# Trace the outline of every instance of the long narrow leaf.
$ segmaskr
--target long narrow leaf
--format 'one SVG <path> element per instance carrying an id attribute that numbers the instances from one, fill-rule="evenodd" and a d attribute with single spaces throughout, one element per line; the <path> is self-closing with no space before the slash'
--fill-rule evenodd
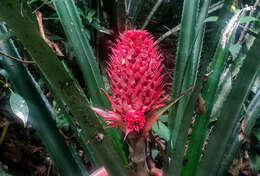
<path id="1" fill-rule="evenodd" d="M 59 0 L 53 2 L 58 14 L 65 33 L 75 52 L 77 61 L 80 67 L 83 74 L 84 79 L 87 86 L 90 98 L 94 106 L 104 108 L 108 108 L 110 104 L 101 88 L 104 89 L 104 85 L 97 62 L 92 49 L 90 45 L 86 34 L 86 30 L 84 28 L 79 15 L 77 9 L 73 0 Z M 116 147 L 120 152 L 123 158 L 127 158 L 126 157 L 123 150 L 118 138 L 118 135 L 114 129 L 107 129 L 114 142 Z"/>
<path id="2" fill-rule="evenodd" d="M 36 62 L 36 64 L 40 71 L 47 81 L 51 89 L 54 90 L 56 98 L 62 102 L 64 106 L 67 106 L 75 119 L 78 121 L 82 129 L 86 132 L 88 141 L 88 146 L 94 151 L 96 156 L 99 157 L 110 174 L 115 175 L 119 173 L 122 175 L 128 175 L 127 169 L 124 166 L 122 158 L 114 146 L 112 141 L 105 131 L 94 113 L 89 107 L 89 103 L 83 92 L 77 82 L 73 80 L 69 74 L 66 71 L 61 63 L 52 51 L 41 38 L 41 37 L 35 25 L 27 13 L 23 13 L 23 17 L 21 14 L 19 1 L 17 0 L 12 1 L 2 0 L 0 3 L 0 16 L 14 32 L 20 40 Z M 117 160 L 116 164 L 112 163 Z M 101 140 L 99 136 L 103 136 Z"/>
<path id="3" fill-rule="evenodd" d="M 178 140 L 175 145 L 176 150 L 178 150 L 178 153 L 174 150 L 171 155 L 172 156 L 170 157 L 174 159 L 174 162 L 171 162 L 170 165 L 168 173 L 169 175 L 173 175 L 173 173 L 177 171 L 178 176 L 179 175 L 181 174 L 182 166 L 184 155 L 186 139 L 188 134 L 188 131 L 186 130 L 180 130 L 180 131 L 176 139 L 177 140 Z M 194 107 L 195 109 L 195 104 L 197 100 L 198 93 L 200 92 L 200 84 L 199 84 L 197 85 L 196 85 L 193 91 L 188 103 L 187 104 L 188 109 L 185 110 L 183 117 L 182 122 L 180 125 L 180 129 L 187 129 L 189 128 L 193 113 Z"/>
<path id="4" fill-rule="evenodd" d="M 234 83 L 230 94 L 228 98 L 223 107 L 221 115 L 216 124 L 214 132 L 210 138 L 205 154 L 202 161 L 197 170 L 196 175 L 202 176 L 211 175 L 216 175 L 218 167 L 225 150 L 229 138 L 236 123 L 239 118 L 239 114 L 244 101 L 248 93 L 251 82 L 253 81 L 256 74 L 260 68 L 260 58 L 258 52 L 258 47 L 260 43 L 260 35 L 258 35 L 252 47 L 249 51 L 247 55 L 246 59 Z"/>
<path id="5" fill-rule="evenodd" d="M 94 105 L 103 108 L 108 107 L 108 103 L 105 99 L 104 93 L 100 89 L 105 87 L 104 86 L 98 65 L 96 60 L 92 49 L 90 45 L 87 37 L 86 32 L 82 23 L 76 7 L 74 1 L 70 0 L 59 0 L 53 2 L 57 11 L 65 33 L 75 52 L 77 61 L 80 67 L 88 89 L 89 94 Z"/>
<path id="6" fill-rule="evenodd" d="M 74 133 L 78 133 L 78 137 L 76 138 L 78 142 L 81 146 L 88 157 L 88 161 L 89 159 L 90 161 L 95 168 L 99 167 L 102 165 L 100 160 L 98 159 L 100 158 L 95 157 L 95 155 L 87 145 L 87 138 L 85 132 L 86 131 L 82 131 L 78 132 L 77 126 L 75 122 L 74 122 L 72 117 L 68 114 L 63 106 L 60 106 L 61 109 L 60 113 L 64 115 L 64 116 L 67 120 Z M 66 64 L 65 62 L 62 62 L 63 65 L 66 70 L 73 80 L 73 81 L 77 81 L 76 80 L 69 68 Z M 58 98 L 57 100 L 56 100 L 58 104 L 62 104 L 61 101 L 60 103 Z M 56 94 L 55 91 L 54 94 Z M 84 94 L 83 91 L 82 94 Z"/>
<path id="7" fill-rule="evenodd" d="M 246 112 L 245 118 L 244 133 L 242 134 L 243 133 L 240 134 L 241 123 L 237 123 L 237 126 L 233 131 L 229 141 L 228 146 L 225 151 L 224 157 L 223 157 L 219 167 L 218 174 L 219 176 L 224 175 L 227 173 L 228 169 L 232 163 L 233 160 L 236 156 L 239 149 L 242 145 L 247 136 L 249 135 L 255 124 L 257 119 L 259 118 L 260 112 L 260 91 L 259 89 L 257 93 L 249 105 Z"/>
<path id="8" fill-rule="evenodd" d="M 222 71 L 223 71 L 225 58 L 227 57 L 227 48 L 223 51 L 220 45 L 219 45 L 215 54 L 212 66 L 213 72 L 208 79 L 204 88 L 203 89 L 203 97 L 205 97 L 206 107 L 206 114 L 200 115 L 197 116 L 195 122 L 188 148 L 187 154 L 185 160 L 186 158 L 187 162 L 184 167 L 183 171 L 183 175 L 194 175 L 196 169 L 199 162 L 202 149 L 206 134 L 207 134 L 207 129 L 215 96 L 220 76 Z M 205 56 L 206 57 L 210 57 L 211 53 L 214 52 L 214 43 L 216 44 L 218 42 L 218 38 L 217 41 L 211 40 L 213 41 L 209 43 L 212 43 L 211 48 L 209 48 Z M 228 8 L 224 8 L 222 11 L 223 14 L 227 14 L 229 12 Z M 221 23 L 216 30 L 217 33 L 220 33 L 221 29 Z M 218 19 L 223 21 L 226 17 L 227 16 L 222 16 Z M 226 2 L 225 7 L 230 5 L 230 4 Z M 217 35 L 212 38 L 218 37 L 216 37 Z M 227 9 L 228 11 L 224 10 Z"/>
<path id="9" fill-rule="evenodd" d="M 186 159 L 188 159 L 187 165 L 185 167 L 185 171 L 187 175 L 191 175 L 194 174 L 194 173 L 199 161 L 202 148 L 206 134 L 209 121 L 211 113 L 211 111 L 214 101 L 215 95 L 220 77 L 222 71 L 224 67 L 224 62 L 227 55 L 227 50 L 226 48 L 224 52 L 221 47 L 220 45 L 217 50 L 216 54 L 214 58 L 215 62 L 214 61 L 215 65 L 213 74 L 209 77 L 204 89 L 207 91 L 205 91 L 206 103 L 206 110 L 207 108 L 206 114 L 196 117 L 195 125 L 193 131 L 187 154 Z"/>
<path id="10" fill-rule="evenodd" d="M 191 87 L 192 83 L 192 82 L 186 87 L 182 86 L 183 81 L 185 78 L 185 69 L 188 64 L 188 60 L 190 51 L 192 44 L 193 41 L 195 37 L 195 30 L 194 26 L 196 25 L 196 20 L 198 9 L 198 1 L 196 0 L 191 2 L 187 0 L 185 0 L 184 5 L 182 19 L 180 37 L 178 45 L 178 47 L 175 70 L 174 72 L 174 76 L 172 92 L 172 96 L 173 98 L 177 97 L 180 93 L 182 91 Z M 181 117 L 183 114 L 183 110 L 185 110 L 181 108 L 185 107 L 187 101 L 189 97 L 185 97 L 184 99 L 179 102 L 180 109 L 177 116 L 174 121 L 174 132 L 172 139 L 174 144 L 176 140 L 174 140 L 178 133 L 179 128 L 177 127 L 180 125 Z M 173 126 L 173 107 L 169 115 L 169 123 L 170 129 L 172 132 Z"/>
<path id="11" fill-rule="evenodd" d="M 176 62 L 176 68 L 174 72 L 174 78 L 173 83 L 172 96 L 174 97 L 179 96 L 180 92 L 192 86 L 196 77 L 197 70 L 193 70 L 192 62 L 198 60 L 198 59 L 193 60 L 190 54 L 192 48 L 193 42 L 196 37 L 195 35 L 196 29 L 193 27 L 196 26 L 196 22 L 199 9 L 199 1 L 197 0 L 192 1 L 184 0 L 181 27 L 178 46 Z M 186 96 L 178 103 L 177 108 L 174 113 L 173 112 L 173 107 L 169 115 L 169 126 L 171 133 L 170 141 L 168 145 L 169 150 L 173 145 L 173 154 L 171 154 L 171 162 L 169 166 L 169 175 L 173 174 L 177 176 L 181 174 L 181 169 L 182 161 L 184 154 L 183 146 L 179 148 L 175 147 L 175 145 L 177 142 L 177 138 L 182 138 L 178 140 L 185 141 L 185 136 L 178 136 L 181 130 L 187 130 L 179 128 L 183 125 L 183 114 L 189 100 L 190 96 Z M 176 115 L 173 123 L 173 114 Z M 192 114 L 189 118 L 191 119 Z"/>
<path id="12" fill-rule="evenodd" d="M 218 171 L 218 175 L 224 175 L 227 171 L 236 155 L 244 140 L 247 137 L 256 121 L 257 115 L 257 110 L 259 109 L 258 105 L 259 95 L 259 91 L 258 91 L 255 96 L 253 100 L 250 103 L 247 109 L 245 116 L 244 115 L 245 120 L 244 129 L 244 133 L 240 133 L 241 125 L 239 121 L 236 126 L 233 130 L 232 134 L 229 139 L 228 146 L 227 148 L 226 146 L 224 157 L 223 157 Z M 249 34 L 245 36 L 246 39 L 246 43 L 244 45 L 248 46 L 246 47 L 251 47 L 255 38 Z M 255 23 L 252 27 L 251 30 L 258 32 L 260 31 L 259 23 Z M 241 55 L 240 53 L 239 56 L 236 60 L 243 60 L 245 54 L 242 49 Z M 260 14 L 258 12 L 258 18 Z M 256 79 L 255 84 L 257 81 L 257 76 Z M 256 89 L 259 87 L 255 87 Z"/>
<path id="13" fill-rule="evenodd" d="M 4 57 L 0 57 L 0 63 L 8 73 L 10 81 L 16 92 L 20 94 L 26 101 L 28 105 L 29 109 L 30 122 L 32 123 L 33 127 L 37 132 L 50 155 L 54 163 L 58 170 L 61 175 L 74 176 L 82 175 L 81 171 L 71 154 L 67 147 L 65 142 L 61 135 L 60 135 L 56 126 L 56 122 L 52 119 L 55 114 L 48 102 L 40 90 L 36 88 L 37 84 L 33 79 L 26 69 L 22 64 Z M 13 56 L 18 57 L 17 51 L 13 44 L 10 40 L 8 40 L 1 44 L 0 49 L 6 53 Z M 0 27 L 0 36 L 7 32 L 3 24 Z"/>

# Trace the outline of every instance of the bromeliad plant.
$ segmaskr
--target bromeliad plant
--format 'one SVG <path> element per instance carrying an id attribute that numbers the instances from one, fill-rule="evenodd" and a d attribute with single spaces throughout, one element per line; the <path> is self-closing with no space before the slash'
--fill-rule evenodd
<path id="1" fill-rule="evenodd" d="M 100 115 L 103 116 L 109 126 L 107 127 L 117 127 L 125 133 L 124 139 L 127 139 L 130 149 L 130 158 L 134 165 L 134 175 L 144 176 L 149 174 L 146 158 L 147 156 L 146 152 L 147 144 L 146 140 L 147 134 L 159 116 L 155 114 L 156 110 L 163 106 L 162 102 L 167 98 L 163 89 L 164 85 L 162 82 L 163 76 L 162 71 L 164 67 L 162 64 L 162 55 L 160 54 L 151 34 L 143 30 L 127 30 L 122 33 L 112 48 L 112 54 L 108 65 L 107 72 L 110 78 L 112 96 L 106 93 L 112 105 L 112 111 L 107 110 L 107 111 L 93 107 L 91 108 Z"/>
<path id="2" fill-rule="evenodd" d="M 15 61 L 11 61 L 5 56 L 12 55 L 19 58 L 16 46 L 8 36 L 8 32 L 6 26 L 11 29 L 34 61 L 37 68 L 46 82 L 62 110 L 62 112 L 75 134 L 77 141 L 82 148 L 96 170 L 93 175 L 110 175 L 159 176 L 163 175 L 188 176 L 225 175 L 239 148 L 259 117 L 259 84 L 255 80 L 259 74 L 260 60 L 258 52 L 260 44 L 259 31 L 259 19 L 254 17 L 243 17 L 248 11 L 251 15 L 258 11 L 258 0 L 249 6 L 241 9 L 230 10 L 234 1 L 215 1 L 183 0 L 183 7 L 181 24 L 166 33 L 156 41 L 152 34 L 148 30 L 130 29 L 122 30 L 123 22 L 130 26 L 135 24 L 145 1 L 141 0 L 111 1 L 98 1 L 96 10 L 97 14 L 102 16 L 102 8 L 110 13 L 112 28 L 121 31 L 114 44 L 109 46 L 112 51 L 106 69 L 109 80 L 111 93 L 106 89 L 95 55 L 101 56 L 98 50 L 93 50 L 95 42 L 100 44 L 103 33 L 113 33 L 96 22 L 91 28 L 85 29 L 79 15 L 84 16 L 84 12 L 93 5 L 92 1 L 77 1 L 81 10 L 77 8 L 73 0 L 60 0 L 52 1 L 53 5 L 48 4 L 57 14 L 69 44 L 73 49 L 73 53 L 82 73 L 87 90 L 87 96 L 74 77 L 67 65 L 59 60 L 53 51 L 47 45 L 40 35 L 32 17 L 33 13 L 23 7 L 28 7 L 25 1 L 13 0 L 0 0 L 0 20 L 2 21 L 0 31 L 0 48 L 6 55 L 0 58 L 1 71 L 11 82 L 15 92 L 20 94 L 26 101 L 30 110 L 29 119 L 41 138 L 61 175 L 72 176 L 88 175 L 73 148 L 67 149 L 52 120 L 58 116 L 50 109 L 50 105 L 40 95 L 35 82 L 24 65 Z M 179 30 L 178 47 L 176 55 L 171 97 L 165 92 L 163 55 L 160 51 L 159 42 Z M 162 8 L 160 20 L 169 14 L 173 16 L 169 6 L 176 7 L 175 1 L 165 2 L 158 0 L 145 21 L 142 28 L 149 27 L 149 23 L 158 8 Z M 213 36 L 204 37 L 207 23 L 214 26 Z M 249 103 L 248 110 L 243 111 L 244 104 L 249 93 L 256 95 Z M 219 15 L 207 18 L 209 13 L 214 13 L 221 8 Z M 244 21 L 248 23 L 241 33 L 237 33 Z M 163 166 L 155 162 L 156 158 L 163 161 Z M 128 149 L 123 148 L 122 143 L 128 143 Z M 192 133 L 188 139 L 188 132 L 192 127 Z M 121 135 L 114 127 L 123 132 L 121 141 Z M 207 142 L 206 150 L 202 153 L 203 147 Z M 239 34 L 241 39 L 235 40 Z M 30 5 L 37 1 L 30 1 Z M 51 118 L 44 118 L 46 114 Z M 204 47 L 204 41 L 208 47 Z"/>
<path id="3" fill-rule="evenodd" d="M 108 125 L 106 128 L 117 127 L 125 133 L 124 140 L 127 139 L 130 153 L 130 160 L 134 167 L 134 175 L 145 176 L 152 172 L 152 173 L 157 175 L 162 173 L 162 170 L 158 169 L 153 165 L 147 165 L 148 148 L 149 132 L 152 128 L 154 124 L 164 112 L 192 89 L 187 90 L 184 94 L 173 101 L 170 101 L 167 105 L 163 103 L 168 97 L 163 89 L 165 84 L 162 81 L 164 76 L 162 73 L 164 67 L 162 63 L 162 55 L 158 49 L 151 34 L 144 30 L 126 30 L 120 35 L 112 49 L 112 54 L 109 61 L 107 71 L 110 78 L 110 82 L 112 94 L 112 97 L 106 92 L 112 106 L 112 111 L 107 110 L 105 111 L 96 107 L 92 107 L 93 110 L 104 118 Z"/>
<path id="4" fill-rule="evenodd" d="M 112 111 L 105 111 L 93 107 L 92 109 L 100 115 L 103 116 L 110 127 L 117 127 L 125 133 L 125 140 L 129 133 L 135 133 L 140 136 L 147 133 L 151 128 L 153 124 L 149 123 L 152 111 L 156 110 L 163 106 L 162 102 L 168 97 L 166 96 L 162 97 L 166 92 L 162 90 L 164 86 L 162 82 L 163 76 L 161 73 L 164 67 L 162 64 L 162 57 L 158 50 L 158 48 L 155 44 L 151 35 L 147 31 L 141 30 L 127 30 L 121 34 L 114 47 L 112 47 L 112 53 L 107 71 L 110 78 L 111 86 L 112 96 L 106 93 L 112 105 Z"/>

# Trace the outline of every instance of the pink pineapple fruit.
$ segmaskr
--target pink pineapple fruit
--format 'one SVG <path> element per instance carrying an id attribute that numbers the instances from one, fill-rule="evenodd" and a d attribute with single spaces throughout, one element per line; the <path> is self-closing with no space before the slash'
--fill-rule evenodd
<path id="1" fill-rule="evenodd" d="M 148 123 L 147 115 L 151 112 L 163 106 L 162 102 L 167 98 L 167 96 L 163 97 L 165 91 L 163 90 L 164 84 L 162 84 L 163 75 L 161 73 L 164 67 L 162 63 L 162 56 L 159 52 L 155 42 L 153 40 L 153 36 L 148 32 L 144 30 L 127 30 L 122 33 L 116 41 L 116 43 L 112 49 L 112 54 L 109 61 L 107 71 L 110 78 L 111 89 L 112 91 L 112 97 L 106 93 L 112 105 L 112 111 L 104 110 L 93 107 L 92 108 L 95 112 L 104 117 L 109 127 L 118 127 L 125 132 L 125 138 L 130 132 L 134 132 L 141 134 L 146 124 L 152 125 Z"/>

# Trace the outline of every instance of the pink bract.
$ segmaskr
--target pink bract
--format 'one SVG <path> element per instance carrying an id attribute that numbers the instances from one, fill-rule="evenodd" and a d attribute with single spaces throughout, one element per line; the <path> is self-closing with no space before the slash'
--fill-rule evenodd
<path id="1" fill-rule="evenodd" d="M 112 97 L 106 93 L 112 104 L 112 111 L 106 111 L 96 108 L 91 108 L 100 115 L 103 116 L 107 123 L 111 127 L 118 127 L 125 132 L 125 136 L 127 136 L 129 132 L 133 132 L 140 133 L 143 129 L 147 120 L 146 115 L 150 112 L 155 110 L 163 106 L 162 102 L 167 97 L 161 97 L 165 92 L 163 89 L 164 85 L 162 82 L 163 76 L 161 73 L 164 67 L 162 63 L 162 56 L 158 50 L 158 48 L 153 40 L 153 36 L 148 32 L 144 30 L 127 30 L 122 33 L 116 41 L 115 45 L 112 48 L 112 54 L 107 68 L 107 72 L 110 78 L 110 82 L 112 94 Z"/>

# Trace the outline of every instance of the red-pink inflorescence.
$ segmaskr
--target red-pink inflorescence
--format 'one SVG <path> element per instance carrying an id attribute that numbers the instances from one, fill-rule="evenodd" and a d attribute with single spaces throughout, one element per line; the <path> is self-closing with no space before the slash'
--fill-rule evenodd
<path id="1" fill-rule="evenodd" d="M 164 67 L 162 63 L 162 56 L 160 54 L 151 34 L 144 30 L 127 30 L 122 33 L 116 41 L 116 43 L 112 49 L 112 54 L 109 61 L 107 70 L 110 80 L 112 96 L 108 95 L 112 105 L 112 111 L 106 111 L 96 108 L 92 108 L 94 111 L 103 116 L 110 127 L 118 127 L 125 132 L 125 136 L 127 136 L 129 132 L 133 131 L 139 133 L 141 132 L 146 122 L 146 115 L 150 112 L 163 106 L 162 102 L 166 97 L 161 97 L 165 93 L 163 90 L 164 84 L 162 84 L 163 75 L 161 73 Z"/>

